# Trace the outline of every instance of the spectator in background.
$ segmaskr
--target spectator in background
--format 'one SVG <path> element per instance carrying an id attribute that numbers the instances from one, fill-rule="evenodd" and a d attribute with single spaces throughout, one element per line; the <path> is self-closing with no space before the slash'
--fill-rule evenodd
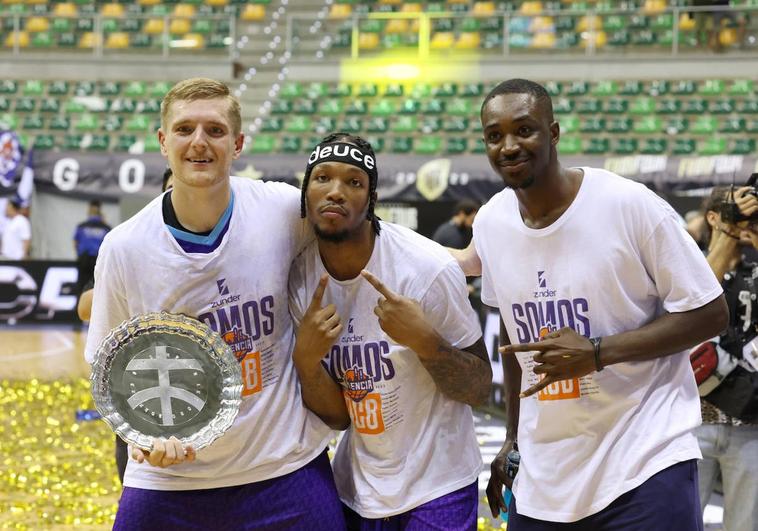
<path id="1" fill-rule="evenodd" d="M 472 228 L 475 216 L 481 206 L 478 202 L 468 199 L 464 199 L 455 204 L 453 217 L 448 221 L 438 227 L 435 232 L 432 238 L 434 241 L 446 247 L 457 249 L 463 249 L 467 247 L 472 237 Z"/>
<path id="2" fill-rule="evenodd" d="M 747 258 L 745 252 L 758 246 L 758 219 L 729 224 L 722 216 L 725 204 L 730 201 L 730 187 L 714 188 L 704 207 L 708 245 L 707 260 L 723 287 L 730 313 L 729 326 L 719 337 L 700 346 L 696 351 L 710 348 L 715 350 L 722 379 L 713 390 L 703 389 L 708 382 L 702 382 L 700 388 L 703 425 L 695 430 L 703 457 L 699 464 L 699 488 L 702 507 L 706 506 L 713 491 L 718 474 L 721 473 L 724 498 L 724 530 L 758 530 L 758 405 L 758 367 L 749 361 L 758 341 L 758 308 L 755 279 L 758 274 L 758 263 Z M 743 187 L 734 191 L 734 202 L 743 216 L 758 217 L 758 198 L 750 192 L 753 188 Z"/>
<path id="3" fill-rule="evenodd" d="M 8 219 L 2 234 L 2 241 L 0 244 L 0 257 L 10 260 L 23 260 L 28 258 L 29 254 L 31 235 L 31 226 L 29 221 L 21 212 L 23 205 L 22 199 L 15 197 L 8 201 L 6 208 L 5 215 Z"/>
<path id="4" fill-rule="evenodd" d="M 94 200 L 89 202 L 88 218 L 77 226 L 74 236 L 74 244 L 77 257 L 78 281 L 77 280 L 78 293 L 82 293 L 86 284 L 93 278 L 96 259 L 103 240 L 105 236 L 112 228 L 104 222 L 101 210 L 101 205 L 100 201 Z"/>

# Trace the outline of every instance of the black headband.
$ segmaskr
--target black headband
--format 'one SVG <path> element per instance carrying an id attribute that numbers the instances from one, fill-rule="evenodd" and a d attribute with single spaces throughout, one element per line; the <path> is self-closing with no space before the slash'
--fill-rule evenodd
<path id="1" fill-rule="evenodd" d="M 369 182 L 374 184 L 377 180 L 377 175 L 376 162 L 373 156 L 365 152 L 355 145 L 349 143 L 335 142 L 333 143 L 324 143 L 317 145 L 313 152 L 309 155 L 306 171 L 306 175 L 310 175 L 314 167 L 323 162 L 341 162 L 361 169 L 366 172 L 369 177 Z"/>

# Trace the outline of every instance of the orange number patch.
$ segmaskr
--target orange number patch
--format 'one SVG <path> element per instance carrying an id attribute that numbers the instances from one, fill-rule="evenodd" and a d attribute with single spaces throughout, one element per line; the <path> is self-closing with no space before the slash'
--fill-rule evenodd
<path id="1" fill-rule="evenodd" d="M 365 434 L 379 434 L 384 432 L 384 425 L 382 413 L 382 402 L 380 393 L 368 393 L 361 401 L 356 402 L 343 392 L 352 422 L 358 432 Z"/>
<path id="2" fill-rule="evenodd" d="M 538 400 L 542 401 L 571 399 L 580 397 L 579 379 L 575 378 L 554 382 L 538 392 Z"/>
<path id="3" fill-rule="evenodd" d="M 241 367 L 243 383 L 243 387 L 242 396 L 248 396 L 256 393 L 262 391 L 262 384 L 260 358 L 260 352 L 249 352 L 241 362 Z"/>

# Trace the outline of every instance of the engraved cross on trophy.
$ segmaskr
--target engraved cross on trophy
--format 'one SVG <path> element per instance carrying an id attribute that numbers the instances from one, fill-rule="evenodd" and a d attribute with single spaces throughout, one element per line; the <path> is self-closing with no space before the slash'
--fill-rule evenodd
<path id="1" fill-rule="evenodd" d="M 230 348 L 219 335 L 200 322 L 185 316 L 162 312 L 142 315 L 129 319 L 111 331 L 99 346 L 92 369 L 91 384 L 96 406 L 103 418 L 120 437 L 134 446 L 150 451 L 152 438 L 176 436 L 185 445 L 191 445 L 198 450 L 210 444 L 231 426 L 238 413 L 241 401 L 242 382 L 239 364 Z"/>

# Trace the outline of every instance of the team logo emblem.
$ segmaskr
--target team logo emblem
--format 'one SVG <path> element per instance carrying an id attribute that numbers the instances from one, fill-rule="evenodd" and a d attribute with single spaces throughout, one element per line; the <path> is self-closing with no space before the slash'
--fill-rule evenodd
<path id="1" fill-rule="evenodd" d="M 346 389 L 347 387 L 346 394 L 355 402 L 360 402 L 370 392 L 374 389 L 372 376 L 366 374 L 362 368 L 356 365 L 344 372 L 344 382 Z"/>
<path id="2" fill-rule="evenodd" d="M 222 338 L 232 349 L 238 362 L 242 362 L 246 355 L 254 350 L 254 346 L 252 338 L 236 327 L 222 334 Z"/>
<path id="3" fill-rule="evenodd" d="M 145 350 L 130 360 L 126 367 L 124 382 L 129 387 L 127 403 L 133 411 L 141 413 L 141 417 L 159 426 L 172 426 L 188 422 L 202 411 L 207 401 L 207 390 L 204 371 L 198 360 L 188 356 L 181 350 L 172 346 L 158 345 Z M 177 376 L 172 383 L 172 374 Z"/>

